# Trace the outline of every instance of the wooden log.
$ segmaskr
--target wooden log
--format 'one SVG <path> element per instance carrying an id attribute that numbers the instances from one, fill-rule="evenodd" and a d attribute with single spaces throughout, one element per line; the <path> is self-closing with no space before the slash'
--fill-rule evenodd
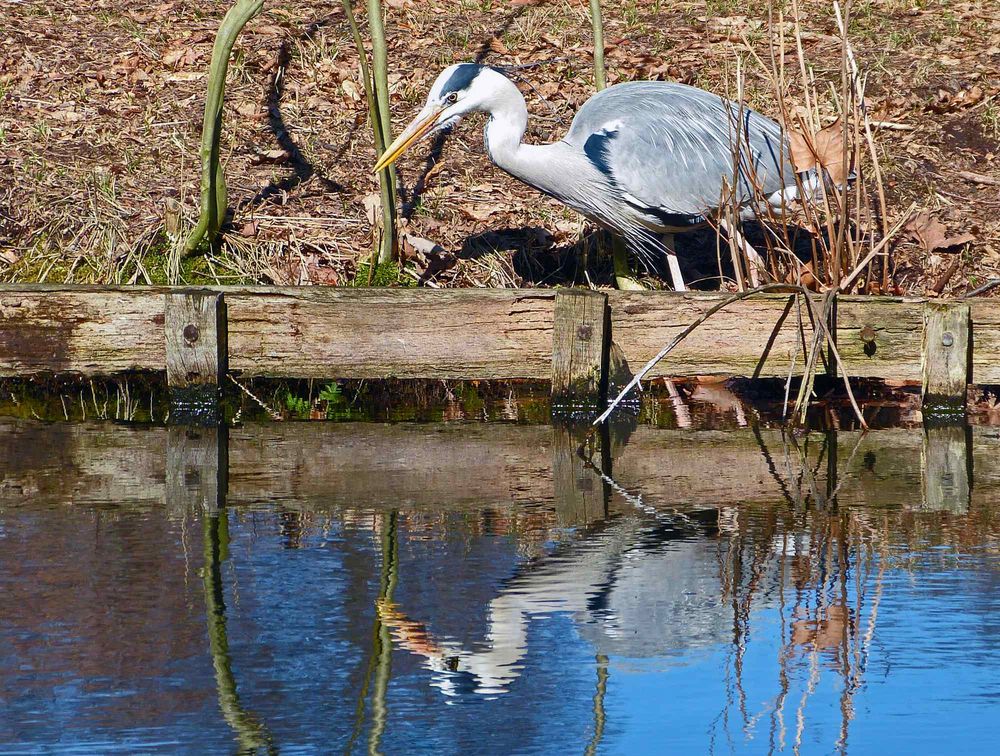
<path id="1" fill-rule="evenodd" d="M 555 303 L 552 343 L 552 367 L 551 378 L 552 408 L 554 413 L 586 409 L 603 408 L 607 385 L 606 372 L 608 363 L 609 333 L 607 327 L 607 295 L 596 291 L 575 288 L 558 290 Z"/>
<path id="2" fill-rule="evenodd" d="M 319 287 L 270 288 L 219 287 L 227 300 L 230 368 L 250 374 L 308 378 L 549 379 L 551 375 L 555 290 L 360 290 Z M 177 290 L 164 287 L 97 287 L 37 285 L 0 285 L 0 376 L 52 373 L 109 374 L 130 370 L 164 370 L 165 361 L 163 295 Z M 771 295 L 740 302 L 719 312 L 693 333 L 651 372 L 651 378 L 708 375 L 786 376 L 791 367 L 798 373 L 805 362 L 797 308 L 786 295 Z M 924 299 L 843 296 L 837 307 L 837 342 L 849 375 L 921 381 Z M 726 294 L 698 292 L 611 292 L 607 292 L 614 338 L 627 367 L 641 366 L 678 332 Z M 969 302 L 973 321 L 972 379 L 979 384 L 1000 383 L 1000 299 L 982 299 Z M 813 330 L 802 313 L 807 341 Z"/>
<path id="3" fill-rule="evenodd" d="M 702 375 L 786 376 L 793 358 L 800 369 L 805 360 L 798 328 L 797 312 L 789 309 L 790 295 L 764 295 L 759 298 L 737 302 L 720 311 L 686 338 L 647 375 L 651 378 Z M 641 367 L 692 322 L 727 295 L 699 292 L 619 292 L 609 293 L 613 339 L 622 351 L 632 372 Z M 812 332 L 807 315 L 803 312 L 807 344 Z"/>
<path id="4" fill-rule="evenodd" d="M 624 352 L 612 338 L 608 355 L 608 365 L 606 373 L 606 396 L 608 401 L 614 400 L 631 381 L 634 377 Z M 619 403 L 615 413 L 620 416 L 622 412 L 628 412 L 637 415 L 641 407 L 641 400 L 637 392 L 632 392 Z"/>
<path id="5" fill-rule="evenodd" d="M 331 289 L 319 286 L 281 289 L 251 289 L 227 293 L 231 369 L 248 374 L 296 377 L 490 379 L 550 379 L 555 290 L 475 290 Z"/>
<path id="6" fill-rule="evenodd" d="M 165 496 L 167 509 L 172 515 L 181 516 L 192 511 L 216 512 L 225 506 L 228 486 L 228 428 L 224 424 L 213 427 L 181 426 L 170 426 L 167 430 Z"/>
<path id="7" fill-rule="evenodd" d="M 924 326 L 922 372 L 922 390 L 923 410 L 925 414 L 965 413 L 967 387 L 970 381 L 970 366 L 971 330 L 969 305 L 962 303 L 926 303 L 924 310 Z"/>
<path id="8" fill-rule="evenodd" d="M 163 370 L 165 361 L 163 289 L 158 294 L 150 288 L 116 288 L 37 284 L 0 286 L 0 376 L 18 376 L 42 373 L 80 373 L 86 375 L 110 374 L 132 370 Z"/>
<path id="9" fill-rule="evenodd" d="M 921 459 L 921 471 L 923 494 L 923 509 L 931 511 L 944 511 L 961 514 L 968 511 L 971 499 L 971 488 L 970 483 L 973 478 L 972 434 L 970 427 L 954 425 L 932 425 L 925 428 Z"/>
<path id="10" fill-rule="evenodd" d="M 224 295 L 213 291 L 182 291 L 165 295 L 165 312 L 164 333 L 166 349 L 166 371 L 171 403 L 171 423 L 209 425 L 220 423 L 221 383 L 227 369 L 227 331 Z"/>

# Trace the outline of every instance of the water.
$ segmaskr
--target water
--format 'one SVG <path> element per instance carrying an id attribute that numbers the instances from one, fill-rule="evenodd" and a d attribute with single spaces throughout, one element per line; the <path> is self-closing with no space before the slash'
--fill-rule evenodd
<path id="1" fill-rule="evenodd" d="M 993 753 L 1000 696 L 1000 433 L 982 428 L 783 434 L 776 430 L 621 430 L 587 446 L 587 465 L 568 430 L 501 424 L 249 424 L 221 434 L 155 427 L 0 420 L 0 753 L 432 752 L 437 753 Z"/>

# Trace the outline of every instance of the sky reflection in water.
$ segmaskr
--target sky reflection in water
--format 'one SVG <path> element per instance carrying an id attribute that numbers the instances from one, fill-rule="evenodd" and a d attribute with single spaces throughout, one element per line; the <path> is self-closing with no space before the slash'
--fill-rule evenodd
<path id="1" fill-rule="evenodd" d="M 997 537 L 1000 436 L 989 430 L 815 433 L 796 439 L 771 430 L 677 431 L 641 428 L 607 439 L 585 467 L 568 432 L 546 427 L 462 425 L 264 425 L 230 430 L 225 505 L 216 515 L 197 504 L 206 481 L 170 473 L 179 438 L 167 429 L 0 421 L 0 748 L 1 752 L 331 752 L 539 753 L 782 752 L 991 752 L 1000 688 Z"/>

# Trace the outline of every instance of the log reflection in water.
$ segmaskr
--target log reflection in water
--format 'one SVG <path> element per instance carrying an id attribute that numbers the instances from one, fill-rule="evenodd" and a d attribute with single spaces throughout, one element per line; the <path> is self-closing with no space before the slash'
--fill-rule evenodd
<path id="1" fill-rule="evenodd" d="M 489 594 L 475 607 L 441 609 L 448 600 L 412 604 L 380 574 L 379 616 L 370 641 L 372 671 L 360 703 L 360 723 L 383 721 L 391 644 L 426 660 L 436 688 L 452 695 L 499 695 L 522 673 L 531 624 L 556 611 L 574 618 L 575 635 L 612 666 L 624 659 L 657 658 L 671 664 L 727 648 L 731 696 L 720 704 L 719 738 L 768 721 L 772 749 L 794 744 L 810 714 L 818 684 L 833 673 L 840 682 L 840 749 L 846 748 L 856 693 L 865 682 L 886 574 L 940 564 L 954 571 L 954 553 L 995 553 L 1000 516 L 1000 435 L 996 430 L 835 432 L 797 436 L 752 426 L 746 431 L 678 431 L 636 427 L 628 439 L 602 444 L 593 455 L 596 470 L 583 468 L 572 443 L 550 427 L 441 425 L 419 426 L 247 426 L 231 429 L 229 513 L 216 519 L 217 563 L 226 559 L 223 527 L 254 512 L 286 546 L 305 544 L 329 522 L 364 525 L 382 545 L 383 568 L 398 569 L 398 550 L 419 540 L 444 543 L 458 528 L 470 544 L 501 536 L 512 541 L 521 560 L 507 579 L 485 571 Z M 166 500 L 169 517 L 190 516 L 195 499 L 177 499 L 169 490 L 189 474 L 164 476 L 164 460 L 172 455 L 167 430 L 0 421 L 5 510 L 28 505 L 35 498 L 64 505 L 150 512 Z M 215 587 L 206 595 L 220 695 L 227 722 L 255 726 L 229 704 L 240 703 L 224 637 L 225 610 L 220 572 L 207 571 Z M 750 639 L 767 633 L 757 619 L 765 610 L 777 618 L 781 640 L 769 696 L 748 689 L 746 665 Z M 461 642 L 444 630 L 443 613 L 481 614 L 482 622 Z M 367 565 L 357 578 L 374 589 L 374 576 Z M 372 724 L 370 744 L 377 751 L 383 731 Z M 385 546 L 384 527 L 392 511 L 392 545 Z M 462 584 L 479 578 L 471 562 Z M 441 551 L 419 552 L 434 560 Z"/>

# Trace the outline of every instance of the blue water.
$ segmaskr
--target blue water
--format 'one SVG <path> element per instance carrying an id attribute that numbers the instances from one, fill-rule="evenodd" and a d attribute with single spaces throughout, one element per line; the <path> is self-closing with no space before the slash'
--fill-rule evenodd
<path id="1" fill-rule="evenodd" d="M 222 510 L 173 503 L 159 473 L 137 494 L 141 449 L 162 451 L 161 429 L 114 439 L 138 450 L 112 467 L 84 462 L 46 473 L 37 435 L 79 460 L 100 458 L 114 429 L 93 429 L 66 441 L 67 425 L 12 429 L 33 441 L 21 459 L 0 461 L 0 753 L 382 752 L 387 753 L 994 753 L 1000 698 L 1000 556 L 989 472 L 976 455 L 982 485 L 946 511 L 925 509 L 917 441 L 899 434 L 877 441 L 901 445 L 868 480 L 830 499 L 774 489 L 772 498 L 738 488 L 720 472 L 713 504 L 666 501 L 667 483 L 643 491 L 641 478 L 606 491 L 602 516 L 567 514 L 558 476 L 537 466 L 513 467 L 510 439 L 502 452 L 508 474 L 490 499 L 420 498 L 437 484 L 424 470 L 412 485 L 397 477 L 395 500 L 367 501 L 372 484 L 335 468 L 312 470 L 309 491 L 253 489 L 235 472 Z M 721 471 L 748 447 L 713 435 Z M 461 459 L 436 461 L 438 475 L 452 476 Z M 228 442 L 235 468 L 249 435 Z M 839 457 L 845 475 L 853 463 L 851 438 Z M 367 462 L 386 466 L 391 441 Z M 484 486 L 474 466 L 465 466 L 470 486 Z"/>

